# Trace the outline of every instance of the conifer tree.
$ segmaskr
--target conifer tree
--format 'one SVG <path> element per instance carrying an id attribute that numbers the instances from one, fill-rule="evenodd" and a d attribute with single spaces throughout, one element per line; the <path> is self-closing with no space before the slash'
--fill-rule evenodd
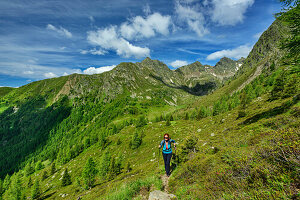
<path id="1" fill-rule="evenodd" d="M 184 119 L 184 120 L 188 120 L 189 118 L 188 112 L 186 112 Z"/>
<path id="2" fill-rule="evenodd" d="M 44 180 L 48 178 L 48 174 L 47 171 L 44 171 L 42 175 L 42 180 Z"/>
<path id="3" fill-rule="evenodd" d="M 112 158 L 111 158 L 109 166 L 108 179 L 113 179 L 116 175 L 116 165 L 115 158 L 113 155 Z"/>
<path id="4" fill-rule="evenodd" d="M 171 125 L 170 120 L 167 120 L 166 122 L 166 126 L 170 126 Z"/>
<path id="5" fill-rule="evenodd" d="M 0 200 L 3 192 L 4 192 L 3 189 L 3 182 L 1 178 L 0 181 Z"/>
<path id="6" fill-rule="evenodd" d="M 143 114 L 142 116 L 140 116 L 137 122 L 136 128 L 137 127 L 142 127 L 146 125 L 147 125 L 147 120 Z"/>
<path id="7" fill-rule="evenodd" d="M 221 105 L 219 101 L 218 100 L 215 104 L 214 102 L 213 109 L 213 116 L 218 115 L 221 111 Z"/>
<path id="8" fill-rule="evenodd" d="M 99 136 L 99 143 L 100 147 L 104 148 L 105 145 L 107 141 L 106 137 L 104 132 L 101 132 Z"/>
<path id="9" fill-rule="evenodd" d="M 8 189 L 11 181 L 10 180 L 10 176 L 7 174 L 5 177 L 4 181 L 3 182 L 3 192 Z"/>
<path id="10" fill-rule="evenodd" d="M 118 130 L 116 125 L 114 124 L 113 123 L 112 134 L 116 134 Z"/>
<path id="11" fill-rule="evenodd" d="M 84 147 L 86 150 L 89 146 L 90 147 L 91 144 L 90 139 L 91 138 L 85 138 L 84 143 Z"/>
<path id="12" fill-rule="evenodd" d="M 279 0 L 285 5 L 283 6 L 288 6 L 288 8 L 283 8 L 284 12 L 281 12 L 276 14 L 277 18 L 289 27 L 290 31 L 290 36 L 285 38 L 286 39 L 282 40 L 281 48 L 286 50 L 288 53 L 284 56 L 285 60 L 284 59 L 285 63 L 286 64 L 291 66 L 291 70 L 299 73 L 299 68 L 300 60 L 299 56 L 300 48 L 300 39 L 299 35 L 300 31 L 299 32 L 300 22 L 300 7 L 299 5 L 300 1 L 298 0 Z"/>
<path id="13" fill-rule="evenodd" d="M 101 177 L 105 179 L 107 174 L 109 170 L 109 167 L 111 156 L 108 150 L 107 151 L 106 150 L 102 156 L 99 169 L 99 173 Z"/>
<path id="14" fill-rule="evenodd" d="M 271 100 L 279 99 L 282 95 L 284 88 L 284 75 L 282 72 L 275 80 L 273 87 L 273 89 L 271 91 Z"/>
<path id="15" fill-rule="evenodd" d="M 240 96 L 240 100 L 242 108 L 245 109 L 248 103 L 250 103 L 251 100 L 245 90 L 243 90 Z"/>
<path id="16" fill-rule="evenodd" d="M 207 112 L 204 106 L 201 106 L 199 111 L 198 112 L 197 117 L 196 117 L 198 120 L 206 117 L 207 116 Z"/>
<path id="17" fill-rule="evenodd" d="M 130 146 L 132 149 L 136 149 L 137 148 L 141 145 L 142 141 L 142 138 L 140 134 L 136 131 L 135 131 L 131 141 L 130 142 Z"/>
<path id="18" fill-rule="evenodd" d="M 27 183 L 27 187 L 29 188 L 33 185 L 32 181 L 31 176 L 30 176 Z"/>
<path id="19" fill-rule="evenodd" d="M 284 89 L 282 93 L 282 97 L 285 98 L 292 96 L 296 94 L 299 94 L 300 90 L 300 78 L 299 74 L 294 74 L 292 75 L 291 75 L 287 81 L 287 82 L 284 87 Z"/>
<path id="20" fill-rule="evenodd" d="M 96 165 L 92 157 L 90 157 L 87 162 L 83 170 L 82 175 L 84 179 L 86 187 L 89 188 L 91 188 L 94 184 L 96 175 L 98 172 L 97 168 L 96 170 Z"/>
<path id="21" fill-rule="evenodd" d="M 28 176 L 33 173 L 34 173 L 34 169 L 32 165 L 32 163 L 28 162 L 25 167 L 25 175 Z"/>
<path id="22" fill-rule="evenodd" d="M 44 168 L 44 166 L 41 161 L 38 161 L 36 165 L 35 170 L 38 171 Z"/>
<path id="23" fill-rule="evenodd" d="M 71 177 L 68 173 L 68 169 L 66 168 L 63 175 L 62 180 L 62 184 L 61 182 L 62 186 L 66 186 L 71 184 L 72 182 L 71 181 Z"/>
<path id="24" fill-rule="evenodd" d="M 163 115 L 160 115 L 160 117 L 159 121 L 164 121 L 164 119 Z"/>
<path id="25" fill-rule="evenodd" d="M 126 164 L 125 169 L 124 167 L 125 172 L 130 172 L 132 170 L 130 162 L 128 161 Z"/>
<path id="26" fill-rule="evenodd" d="M 55 174 L 56 170 L 55 162 L 52 162 L 51 166 L 51 170 L 50 174 L 53 175 Z"/>
<path id="27" fill-rule="evenodd" d="M 20 174 L 14 174 L 12 177 L 11 185 L 10 186 L 8 190 L 8 195 L 10 199 L 17 200 L 21 200 L 22 196 L 22 190 L 21 181 L 19 175 Z"/>
<path id="28" fill-rule="evenodd" d="M 41 195 L 40 187 L 38 179 L 37 178 L 32 188 L 31 194 L 31 198 L 34 199 L 39 199 Z"/>
<path id="29" fill-rule="evenodd" d="M 122 163 L 123 158 L 122 157 L 119 153 L 119 155 L 115 162 L 115 171 L 117 175 L 121 173 Z"/>

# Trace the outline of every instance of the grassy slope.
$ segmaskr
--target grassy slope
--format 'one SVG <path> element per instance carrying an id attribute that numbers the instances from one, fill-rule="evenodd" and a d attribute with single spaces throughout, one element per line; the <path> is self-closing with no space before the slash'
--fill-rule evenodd
<path id="1" fill-rule="evenodd" d="M 282 109 L 285 101 L 280 101 L 268 102 L 263 98 L 252 102 L 245 111 L 250 114 L 245 118 L 237 119 L 238 114 L 236 109 L 230 112 L 219 115 L 212 118 L 207 118 L 197 123 L 197 127 L 202 131 L 192 133 L 193 138 L 197 138 L 196 153 L 191 152 L 188 156 L 188 161 L 175 171 L 170 181 L 170 186 L 173 192 L 183 199 L 217 199 L 221 198 L 230 199 L 236 198 L 240 199 L 263 198 L 290 198 L 298 193 L 294 188 L 297 181 L 295 177 L 296 169 L 289 169 L 280 162 L 272 162 L 273 154 L 262 155 L 267 150 L 274 153 L 278 148 L 275 137 L 281 138 L 283 133 L 289 132 L 285 130 L 278 133 L 274 130 L 284 129 L 289 127 L 293 129 L 290 136 L 294 139 L 286 143 L 283 141 L 284 145 L 288 145 L 294 151 L 299 153 L 299 147 L 295 146 L 300 139 L 299 132 L 299 128 L 300 122 L 296 115 L 292 114 L 291 110 L 299 110 L 299 103 L 285 110 Z M 287 164 L 296 165 L 299 167 L 299 161 L 295 160 L 295 155 L 289 155 L 287 152 L 286 156 L 290 159 Z M 243 124 L 248 119 L 252 119 L 253 123 Z"/>
<path id="2" fill-rule="evenodd" d="M 246 179 L 251 175 L 237 174 L 250 167 L 250 172 L 266 168 L 271 171 L 274 167 L 266 160 L 253 161 L 258 149 L 270 139 L 271 130 L 288 127 L 299 127 L 299 120 L 290 112 L 300 108 L 299 103 L 293 106 L 282 113 L 272 116 L 272 109 L 282 105 L 284 101 L 267 102 L 265 97 L 257 99 L 249 105 L 246 111 L 248 114 L 247 118 L 237 119 L 237 114 L 238 108 L 224 114 L 203 119 L 199 121 L 191 120 L 180 120 L 172 122 L 172 126 L 165 126 L 165 122 L 150 123 L 142 128 L 145 135 L 141 146 L 137 150 L 132 150 L 127 146 L 136 127 L 130 126 L 123 129 L 119 134 L 108 137 L 111 143 L 108 148 L 117 156 L 123 155 L 125 161 L 131 161 L 133 170 L 132 172 L 119 174 L 113 181 L 103 181 L 98 176 L 95 187 L 87 191 L 76 185 L 74 177 L 80 176 L 82 169 L 88 157 L 92 156 L 98 165 L 103 151 L 96 143 L 77 157 L 65 165 L 59 167 L 59 170 L 54 177 L 50 177 L 42 182 L 42 190 L 47 191 L 43 195 L 53 199 L 59 198 L 59 194 L 68 194 L 68 199 L 74 199 L 79 196 L 84 195 L 81 199 L 106 199 L 111 190 L 115 190 L 121 187 L 122 184 L 153 176 L 156 177 L 163 173 L 162 159 L 160 155 L 160 164 L 158 168 L 156 145 L 160 142 L 163 133 L 168 132 L 178 142 L 179 152 L 181 152 L 184 145 L 184 141 L 191 136 L 197 139 L 197 143 L 196 148 L 198 152 L 187 154 L 187 163 L 180 163 L 179 167 L 175 170 L 170 180 L 170 185 L 171 191 L 183 199 L 208 198 L 250 198 L 248 196 L 269 197 L 271 190 L 277 191 L 276 195 L 287 197 L 281 190 L 282 186 L 274 187 L 266 187 L 256 191 L 256 186 L 249 190 Z M 69 168 L 72 178 L 73 184 L 66 187 L 60 187 L 61 172 L 63 172 L 65 167 Z M 285 173 L 281 174 L 273 174 L 274 177 L 279 178 L 284 175 L 285 180 L 279 180 L 277 181 L 285 187 L 287 192 L 291 192 L 290 185 L 292 184 L 290 174 Z M 241 123 L 254 116 L 264 112 L 270 114 L 269 117 L 266 115 L 257 121 L 246 125 L 241 125 Z M 217 172 L 231 170 L 236 174 L 227 175 L 227 179 L 221 180 Z M 41 173 L 43 170 L 32 175 L 33 181 L 37 175 Z M 241 180 L 244 185 L 240 188 L 239 184 Z M 118 138 L 123 142 L 117 145 Z M 31 194 L 29 188 L 27 192 L 27 195 Z M 215 153 L 213 147 L 219 151 Z M 49 166 L 44 169 L 50 171 Z M 235 163 L 235 169 L 231 163 Z M 258 176 L 257 181 L 261 181 Z M 225 181 L 233 181 L 229 183 Z"/>
<path id="3" fill-rule="evenodd" d="M 161 183 L 156 178 L 164 172 L 161 156 L 159 168 L 157 161 L 157 151 L 156 147 L 164 132 L 169 132 L 178 143 L 180 159 L 185 158 L 187 162 L 180 163 L 170 179 L 170 190 L 182 199 L 223 198 L 248 198 L 257 196 L 257 198 L 267 198 L 272 193 L 271 189 L 277 191 L 276 197 L 289 197 L 281 190 L 284 185 L 286 192 L 293 194 L 291 186 L 294 180 L 289 173 L 278 173 L 267 160 L 257 158 L 257 149 L 262 148 L 261 144 L 268 144 L 271 130 L 289 126 L 294 127 L 299 127 L 299 121 L 290 110 L 299 110 L 299 103 L 289 108 L 282 113 L 273 114 L 274 108 L 283 105 L 284 101 L 280 100 L 269 102 L 266 95 L 253 101 L 245 110 L 248 114 L 246 118 L 237 119 L 239 107 L 231 111 L 212 117 L 208 117 L 199 121 L 191 120 L 179 120 L 172 122 L 171 126 L 167 127 L 164 122 L 150 123 L 143 128 L 144 136 L 142 145 L 136 150 L 129 149 L 129 142 L 135 130 L 134 126 L 125 127 L 116 135 L 109 136 L 110 145 L 107 147 L 117 156 L 124 155 L 123 168 L 127 161 L 131 161 L 133 171 L 120 174 L 112 181 L 104 181 L 98 175 L 95 187 L 87 191 L 76 184 L 75 177 L 79 177 L 88 157 L 93 156 L 99 168 L 101 156 L 103 152 L 97 143 L 86 150 L 77 157 L 59 168 L 56 174 L 41 182 L 43 196 L 52 199 L 60 198 L 59 195 L 68 194 L 68 199 L 73 199 L 83 195 L 82 199 L 109 199 L 108 195 L 113 190 L 117 194 L 124 192 L 123 184 L 132 182 L 136 183 L 140 180 L 151 179 L 149 184 L 158 183 L 154 186 L 146 188 L 146 193 L 156 188 L 161 189 Z M 273 172 L 272 176 L 276 183 L 282 186 L 268 186 L 259 190 L 257 185 L 249 188 L 247 177 L 257 176 L 258 184 L 262 181 L 258 174 L 264 167 Z M 178 107 L 167 106 L 150 109 L 147 115 L 151 119 L 160 114 L 185 109 L 185 104 Z M 201 102 L 210 102 L 226 91 L 232 91 L 237 87 L 234 80 L 230 84 L 205 97 L 200 97 Z M 182 150 L 185 146 L 184 141 L 190 137 L 197 138 L 196 153 L 183 154 Z M 72 177 L 73 185 L 61 187 L 61 174 L 67 166 Z M 45 161 L 46 168 L 31 175 L 33 182 L 37 177 L 40 181 L 43 170 L 50 171 L 50 161 Z M 225 178 L 215 174 L 228 170 L 235 173 Z M 26 191 L 26 196 L 30 196 L 31 190 L 25 186 L 28 181 L 28 177 L 24 177 L 22 181 Z M 252 123 L 240 125 L 254 116 L 262 116 Z M 115 118 L 114 123 L 119 123 L 127 117 Z M 244 183 L 243 187 L 237 187 L 240 182 Z M 235 81 L 242 83 L 243 77 Z M 117 146 L 118 138 L 123 142 Z M 94 126 L 93 122 L 89 122 L 89 126 Z M 193 108 L 198 105 L 187 105 Z M 246 168 L 247 174 L 243 174 Z M 138 186 L 135 192 L 139 192 Z M 268 149 L 273 146 L 267 145 Z"/>

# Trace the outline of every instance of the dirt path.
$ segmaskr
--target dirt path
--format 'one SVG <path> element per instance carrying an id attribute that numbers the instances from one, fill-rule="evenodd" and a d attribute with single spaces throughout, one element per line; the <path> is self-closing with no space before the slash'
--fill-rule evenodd
<path id="1" fill-rule="evenodd" d="M 164 192 L 168 193 L 169 188 L 168 184 L 169 180 L 169 177 L 165 174 L 161 176 L 161 179 L 163 184 Z"/>
<path id="2" fill-rule="evenodd" d="M 164 191 L 157 190 L 150 192 L 148 200 L 175 200 L 178 198 L 173 194 L 169 194 L 168 189 L 169 191 L 169 184 L 168 186 L 169 181 L 169 177 L 165 176 L 167 175 L 162 175 L 161 178 L 163 185 Z"/>

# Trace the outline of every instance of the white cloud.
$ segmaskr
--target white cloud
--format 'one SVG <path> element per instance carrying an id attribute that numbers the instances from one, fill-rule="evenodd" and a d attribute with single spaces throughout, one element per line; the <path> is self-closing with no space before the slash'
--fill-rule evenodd
<path id="1" fill-rule="evenodd" d="M 96 55 L 103 55 L 107 53 L 107 51 L 100 49 L 96 50 L 98 49 L 94 48 L 90 50 L 81 50 L 80 53 L 85 55 L 86 54 L 91 53 L 89 54 Z"/>
<path id="2" fill-rule="evenodd" d="M 97 68 L 93 67 L 90 67 L 83 71 L 84 74 L 97 74 L 112 70 L 115 66 L 116 68 L 116 65 L 113 65 L 109 66 L 105 66 Z"/>
<path id="3" fill-rule="evenodd" d="M 172 62 L 171 61 L 170 65 L 175 68 L 176 68 L 187 65 L 189 63 L 187 61 L 177 60 Z"/>
<path id="4" fill-rule="evenodd" d="M 22 72 L 27 75 L 34 74 L 34 72 L 29 70 L 27 71 Z"/>
<path id="5" fill-rule="evenodd" d="M 65 67 L 52 67 L 33 64 L 21 62 L 0 62 L 0 69 L 1 73 L 6 75 L 20 77 L 33 80 L 38 80 L 46 78 L 51 78 L 55 77 L 62 76 L 65 71 L 67 74 L 78 73 L 84 73 L 79 69 L 73 69 Z"/>
<path id="6" fill-rule="evenodd" d="M 44 73 L 44 76 L 47 78 L 53 78 L 58 76 L 52 72 L 47 72 L 49 73 Z"/>
<path id="7" fill-rule="evenodd" d="M 116 52 L 120 56 L 127 58 L 134 57 L 138 59 L 145 57 L 150 57 L 150 49 L 147 47 L 136 46 L 130 41 L 135 40 L 140 40 L 140 39 L 153 37 L 160 34 L 165 36 L 169 34 L 169 28 L 173 26 L 171 16 L 167 15 L 164 16 L 157 12 L 150 15 L 151 11 L 149 6 L 147 3 L 144 9 L 145 17 L 140 16 L 136 16 L 121 24 L 120 26 L 112 25 L 108 27 L 100 28 L 95 31 L 88 31 L 87 35 L 87 39 L 89 43 L 96 46 L 101 48 L 98 50 L 95 49 L 91 50 L 82 50 L 80 54 L 85 54 L 90 53 L 96 55 L 102 55 L 106 53 L 110 50 Z"/>
<path id="8" fill-rule="evenodd" d="M 178 1 L 177 0 L 175 7 L 175 11 L 177 15 L 178 20 L 182 23 L 187 24 L 189 29 L 193 31 L 200 37 L 201 37 L 209 33 L 209 30 L 204 26 L 205 20 L 205 19 L 202 13 L 200 12 L 199 7 L 198 5 L 188 6 L 189 2 L 190 3 L 194 1 L 184 1 L 185 5 L 183 5 Z"/>
<path id="9" fill-rule="evenodd" d="M 135 46 L 130 43 L 119 35 L 117 32 L 117 28 L 116 26 L 112 26 L 107 28 L 101 29 L 96 30 L 98 31 L 89 31 L 88 34 L 87 39 L 89 43 L 95 45 L 99 46 L 103 49 L 116 51 L 117 54 L 123 57 L 129 58 L 130 57 L 140 58 L 150 56 L 150 49 L 146 47 L 141 47 Z"/>
<path id="10" fill-rule="evenodd" d="M 234 25 L 240 22 L 243 22 L 244 16 L 245 13 L 248 7 L 252 6 L 255 0 L 212 0 L 213 8 L 211 15 L 212 21 L 217 23 L 220 25 Z"/>
<path id="11" fill-rule="evenodd" d="M 147 38 L 155 36 L 157 32 L 158 33 L 164 35 L 168 35 L 169 33 L 169 26 L 172 25 L 170 16 L 163 16 L 159 13 L 154 13 L 151 15 L 149 15 L 145 18 L 138 16 L 135 17 L 128 22 L 123 23 L 120 27 L 120 31 L 122 36 L 123 37 L 130 40 L 136 38 Z"/>
<path id="12" fill-rule="evenodd" d="M 231 58 L 238 59 L 242 57 L 247 57 L 252 48 L 252 46 L 246 45 L 242 45 L 238 47 L 233 49 L 228 49 L 215 52 L 207 56 L 206 60 L 214 60 L 219 59 L 223 57 L 227 57 Z"/>
<path id="13" fill-rule="evenodd" d="M 65 36 L 69 38 L 73 37 L 72 36 L 71 32 L 70 32 L 66 29 L 62 27 L 56 28 L 58 27 L 53 26 L 52 24 L 48 24 L 46 28 L 49 30 L 52 30 L 60 34 L 61 35 Z"/>

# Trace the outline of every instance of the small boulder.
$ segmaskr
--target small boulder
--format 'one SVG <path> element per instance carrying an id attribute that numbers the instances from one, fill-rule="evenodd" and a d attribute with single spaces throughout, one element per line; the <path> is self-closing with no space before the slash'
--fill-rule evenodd
<path id="1" fill-rule="evenodd" d="M 150 192 L 149 199 L 147 200 L 174 200 L 178 198 L 173 194 L 169 194 L 165 192 L 159 190 L 155 190 L 155 191 Z"/>

